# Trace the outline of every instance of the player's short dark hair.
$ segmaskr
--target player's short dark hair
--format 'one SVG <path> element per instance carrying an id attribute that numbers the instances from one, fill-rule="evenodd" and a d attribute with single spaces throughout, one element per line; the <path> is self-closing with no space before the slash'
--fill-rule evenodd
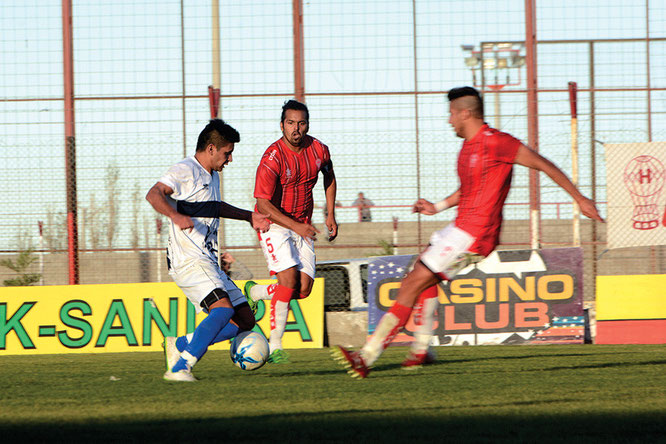
<path id="1" fill-rule="evenodd" d="M 303 103 L 292 99 L 285 102 L 282 108 L 281 122 L 284 122 L 287 109 L 288 110 L 305 111 L 306 121 L 309 122 L 309 112 L 307 106 Z"/>
<path id="2" fill-rule="evenodd" d="M 213 144 L 217 148 L 233 143 L 237 143 L 241 140 L 238 131 L 220 119 L 212 119 L 201 132 L 198 138 L 196 150 L 198 152 L 204 151 L 209 144 Z"/>
<path id="3" fill-rule="evenodd" d="M 448 93 L 448 97 L 449 103 L 459 98 L 464 97 L 470 97 L 472 106 L 471 105 L 470 109 L 475 117 L 483 119 L 484 117 L 484 106 L 482 98 L 478 90 L 472 87 L 466 86 L 462 87 L 452 88 Z"/>

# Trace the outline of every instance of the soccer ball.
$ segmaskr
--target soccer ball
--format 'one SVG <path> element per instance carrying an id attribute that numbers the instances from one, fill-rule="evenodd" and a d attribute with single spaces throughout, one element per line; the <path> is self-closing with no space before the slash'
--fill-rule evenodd
<path id="1" fill-rule="evenodd" d="M 269 356 L 269 346 L 267 341 L 262 334 L 252 331 L 244 331 L 237 335 L 232 341 L 230 351 L 230 356 L 233 363 L 238 367 L 244 370 L 255 370 L 263 366 L 266 362 Z"/>

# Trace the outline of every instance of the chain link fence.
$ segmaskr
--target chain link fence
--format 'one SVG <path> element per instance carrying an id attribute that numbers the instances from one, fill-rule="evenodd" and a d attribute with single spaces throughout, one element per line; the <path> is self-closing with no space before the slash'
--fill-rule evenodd
<path id="1" fill-rule="evenodd" d="M 264 148 L 280 137 L 280 105 L 295 94 L 294 60 L 303 60 L 303 91 L 311 113 L 310 133 L 330 146 L 338 182 L 340 236 L 335 242 L 317 241 L 317 260 L 323 262 L 390 254 L 416 254 L 425 246 L 431 233 L 453 219 L 452 210 L 430 217 L 413 215 L 409 206 L 419 197 L 437 201 L 458 188 L 455 164 L 461 142 L 448 126 L 446 92 L 452 87 L 475 83 L 484 93 L 487 122 L 527 142 L 529 116 L 524 43 L 526 24 L 524 5 L 509 0 L 467 1 L 462 8 L 436 1 L 302 2 L 303 52 L 293 44 L 292 1 L 221 1 L 220 66 L 213 67 L 211 3 L 165 0 L 156 11 L 152 1 L 119 1 L 111 3 L 80 1 L 72 2 L 76 209 L 78 233 L 77 266 L 82 284 L 167 281 L 164 220 L 143 200 L 147 191 L 171 164 L 193 153 L 198 134 L 210 117 L 208 90 L 215 69 L 220 68 L 220 115 L 241 132 L 241 142 L 223 176 L 224 199 L 235 206 L 253 208 L 254 173 Z M 538 150 L 571 174 L 571 120 L 567 83 L 578 82 L 579 187 L 607 214 L 604 144 L 666 140 L 666 22 L 666 6 L 656 1 L 614 8 L 601 1 L 537 3 Z M 68 174 L 65 161 L 65 104 L 63 96 L 63 27 L 61 1 L 4 1 L 0 6 L 0 58 L 0 191 L 7 201 L 1 210 L 0 281 L 22 278 L 43 285 L 68 284 Z M 663 245 L 607 250 L 605 225 L 582 220 L 580 233 L 585 254 L 585 300 L 594 300 L 595 276 L 602 274 L 665 273 Z M 542 247 L 573 246 L 571 198 L 542 176 L 539 201 Z M 530 249 L 530 189 L 527 169 L 517 167 L 505 214 L 502 248 Z M 244 222 L 224 221 L 223 248 L 257 279 L 269 276 L 254 234 Z M 325 302 L 331 311 L 353 307 L 351 284 L 335 264 L 318 267 L 338 296 Z M 360 191 L 374 203 L 371 222 L 359 222 L 357 208 L 351 205 Z M 322 228 L 324 193 L 320 182 L 315 190 L 315 224 Z M 511 62 L 501 62 L 499 44 L 511 44 Z"/>

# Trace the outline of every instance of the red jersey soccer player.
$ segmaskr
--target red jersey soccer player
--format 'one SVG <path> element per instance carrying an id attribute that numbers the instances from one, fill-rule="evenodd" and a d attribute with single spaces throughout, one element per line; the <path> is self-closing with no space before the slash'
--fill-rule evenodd
<path id="1" fill-rule="evenodd" d="M 412 270 L 403 279 L 394 306 L 382 317 L 373 334 L 359 352 L 351 352 L 340 346 L 338 359 L 351 368 L 348 372 L 355 377 L 366 377 L 370 368 L 399 331 L 406 323 L 417 301 L 419 306 L 424 307 L 422 299 L 437 292 L 423 292 L 442 280 L 449 280 L 464 267 L 481 259 L 494 250 L 498 244 L 502 218 L 502 209 L 510 188 L 513 164 L 518 164 L 544 172 L 557 184 L 570 194 L 580 207 L 583 214 L 592 219 L 602 221 L 594 202 L 582 195 L 574 185 L 558 167 L 508 134 L 489 127 L 483 120 L 483 103 L 477 90 L 468 86 L 449 90 L 450 112 L 449 122 L 458 136 L 465 139 L 458 158 L 459 189 L 443 200 L 434 204 L 424 199 L 418 199 L 412 211 L 431 215 L 453 206 L 458 206 L 457 216 L 454 222 L 443 229 L 433 233 L 428 247 L 421 253 Z M 419 361 L 419 356 L 411 356 L 412 361 Z M 431 317 L 433 313 L 422 313 Z M 408 365 L 409 358 L 403 365 Z"/>
<path id="2" fill-rule="evenodd" d="M 306 298 L 311 292 L 315 274 L 314 242 L 319 231 L 311 223 L 313 208 L 313 189 L 317 181 L 319 172 L 323 172 L 327 212 L 326 223 L 329 233 L 329 241 L 337 237 L 338 227 L 335 217 L 336 182 L 328 148 L 318 140 L 308 135 L 309 123 L 309 113 L 306 105 L 291 99 L 283 105 L 280 125 L 283 136 L 266 150 L 257 169 L 254 195 L 257 200 L 256 210 L 268 215 L 272 223 L 269 231 L 258 236 L 271 273 L 277 275 L 277 284 L 259 285 L 249 280 L 245 287 L 246 296 L 253 301 L 271 299 L 270 315 L 271 325 L 269 363 L 288 363 L 288 355 L 282 348 L 282 337 L 285 331 L 290 299 Z"/>

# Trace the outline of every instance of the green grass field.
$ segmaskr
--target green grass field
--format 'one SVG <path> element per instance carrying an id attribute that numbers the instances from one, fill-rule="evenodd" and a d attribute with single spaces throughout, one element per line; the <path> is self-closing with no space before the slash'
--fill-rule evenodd
<path id="1" fill-rule="evenodd" d="M 439 362 L 417 371 L 404 371 L 399 366 L 406 349 L 397 346 L 386 351 L 367 380 L 353 380 L 331 358 L 328 350 L 291 350 L 292 365 L 267 365 L 255 372 L 244 372 L 232 365 L 227 352 L 210 352 L 195 368 L 199 383 L 171 383 L 161 380 L 163 360 L 159 353 L 137 353 L 86 355 L 8 356 L 0 358 L 3 385 L 0 395 L 0 435 L 2 441 L 153 442 L 404 442 L 635 442 L 647 443 L 666 442 L 666 346 L 609 346 L 587 345 L 583 346 L 506 346 L 438 348 Z"/>

